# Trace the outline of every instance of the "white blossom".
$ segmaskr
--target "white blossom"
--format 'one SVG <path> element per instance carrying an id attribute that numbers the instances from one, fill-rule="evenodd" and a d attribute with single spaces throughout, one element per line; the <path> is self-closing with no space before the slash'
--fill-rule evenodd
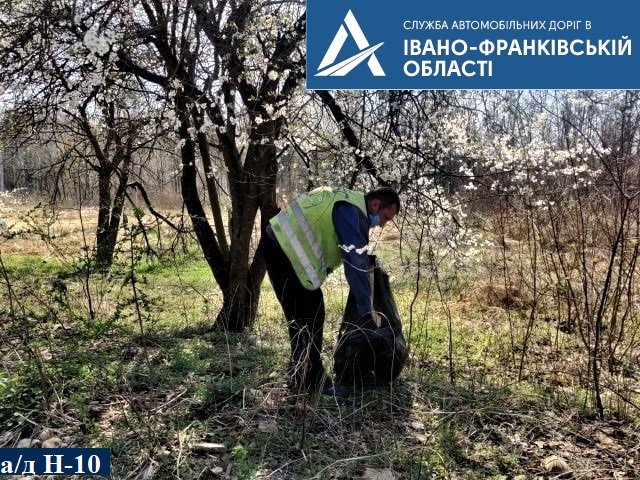
<path id="1" fill-rule="evenodd" d="M 98 32 L 93 29 L 88 29 L 85 33 L 83 40 L 83 42 L 86 47 L 93 55 L 98 56 L 106 55 L 109 51 L 109 44 L 105 37 L 99 35 Z"/>

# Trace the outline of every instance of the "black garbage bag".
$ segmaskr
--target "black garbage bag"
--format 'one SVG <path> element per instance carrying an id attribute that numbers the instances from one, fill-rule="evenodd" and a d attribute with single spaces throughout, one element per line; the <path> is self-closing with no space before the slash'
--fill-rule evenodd
<path id="1" fill-rule="evenodd" d="M 384 385 L 396 379 L 408 360 L 408 350 L 402 330 L 402 324 L 390 286 L 388 275 L 374 256 L 369 256 L 372 274 L 369 275 L 373 285 L 373 306 L 381 318 L 381 325 L 376 329 L 364 329 L 359 327 L 359 317 L 353 293 L 349 292 L 341 326 L 338 334 L 337 345 L 334 355 L 334 372 L 337 382 L 344 386 L 365 387 Z"/>

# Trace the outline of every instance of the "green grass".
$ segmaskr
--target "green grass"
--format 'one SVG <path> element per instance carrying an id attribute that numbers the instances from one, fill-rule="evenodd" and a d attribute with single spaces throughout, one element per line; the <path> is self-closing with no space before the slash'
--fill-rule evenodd
<path id="1" fill-rule="evenodd" d="M 418 292 L 410 275 L 386 266 L 394 278 L 394 292 L 411 346 L 411 362 L 393 387 L 360 392 L 343 405 L 329 398 L 294 398 L 285 390 L 285 370 L 289 348 L 284 319 L 267 281 L 263 284 L 258 323 L 246 334 L 231 334 L 210 329 L 222 299 L 205 262 L 197 256 L 136 262 L 133 269 L 125 262 L 116 264 L 108 275 L 93 274 L 86 280 L 82 264 L 13 255 L 3 259 L 13 293 L 10 310 L 5 281 L 0 286 L 0 353 L 0 438 L 36 437 L 48 428 L 74 446 L 104 446 L 112 449 L 112 478 L 253 478 L 359 478 L 375 470 L 407 479 L 532 479 L 543 475 L 540 460 L 552 453 L 564 456 L 582 479 L 595 472 L 600 479 L 612 475 L 611 454 L 637 458 L 638 422 L 633 414 L 595 423 L 588 407 L 588 387 L 578 375 L 585 358 L 579 354 L 579 342 L 539 320 L 529 340 L 524 372 L 519 371 L 520 350 L 526 331 L 526 312 L 502 308 L 473 293 L 475 278 L 444 268 L 439 291 L 432 278 L 425 278 Z M 338 274 L 326 285 L 325 363 L 330 367 L 332 347 L 348 291 Z M 195 446 L 203 442 L 224 444 L 223 451 L 205 452 Z M 638 461 L 621 465 L 630 479 L 638 473 Z M 604 431 L 613 443 L 598 445 L 592 433 Z"/>
<path id="2" fill-rule="evenodd" d="M 30 255 L 14 255 L 8 258 L 4 258 L 7 274 L 11 277 L 18 278 L 30 275 L 42 275 L 47 276 L 60 275 L 65 273 L 62 262 L 55 259 L 46 259 L 40 256 Z"/>

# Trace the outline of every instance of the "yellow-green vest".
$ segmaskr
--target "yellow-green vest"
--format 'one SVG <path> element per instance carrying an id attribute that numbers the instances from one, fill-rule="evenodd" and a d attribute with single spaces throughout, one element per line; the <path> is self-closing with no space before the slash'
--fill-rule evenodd
<path id="1" fill-rule="evenodd" d="M 329 187 L 320 187 L 300 197 L 277 215 L 271 219 L 270 223 L 276 238 L 282 249 L 290 261 L 301 283 L 306 289 L 313 290 L 319 288 L 329 273 L 341 263 L 341 251 L 332 219 L 332 213 L 335 202 L 346 201 L 356 206 L 366 215 L 365 197 L 363 193 L 351 191 L 343 188 Z"/>

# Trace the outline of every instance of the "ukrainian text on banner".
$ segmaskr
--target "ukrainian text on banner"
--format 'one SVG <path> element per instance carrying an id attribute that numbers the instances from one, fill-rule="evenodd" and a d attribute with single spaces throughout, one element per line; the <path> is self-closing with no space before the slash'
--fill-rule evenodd
<path id="1" fill-rule="evenodd" d="M 307 0 L 307 89 L 640 89 L 640 64 L 637 51 L 640 11 L 640 3 L 618 0 L 599 1 L 547 0 L 512 2 L 458 0 L 454 2 L 425 0 Z"/>

